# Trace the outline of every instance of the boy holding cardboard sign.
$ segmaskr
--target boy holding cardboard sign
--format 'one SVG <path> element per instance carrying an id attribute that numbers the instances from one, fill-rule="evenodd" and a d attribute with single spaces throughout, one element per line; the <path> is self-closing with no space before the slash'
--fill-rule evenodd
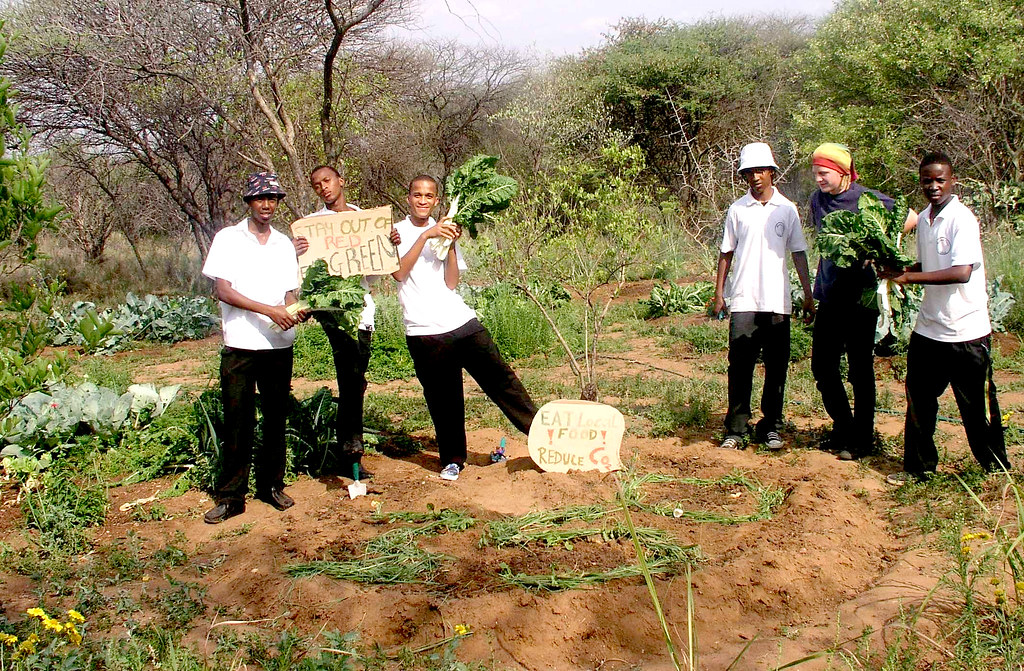
<path id="1" fill-rule="evenodd" d="M 339 473 L 345 476 L 354 475 L 354 468 L 359 468 L 359 479 L 369 479 L 374 475 L 362 466 L 363 446 L 362 441 L 364 396 L 367 385 L 365 376 L 370 357 L 376 306 L 370 291 L 370 284 L 380 277 L 363 275 L 361 285 L 366 292 L 358 330 L 358 337 L 354 338 L 342 329 L 332 323 L 321 323 L 331 345 L 338 386 L 338 404 L 336 416 L 336 436 L 338 448 Z M 324 204 L 324 208 L 308 216 L 320 216 L 343 212 L 360 211 L 359 207 L 346 201 L 345 180 L 335 168 L 321 164 L 310 172 L 310 184 Z M 307 239 L 299 235 L 296 239 L 296 251 L 300 256 L 309 248 Z M 389 237 L 392 244 L 398 245 L 401 239 L 397 231 L 392 227 Z"/>
<path id="2" fill-rule="evenodd" d="M 437 180 L 421 174 L 411 181 L 407 198 L 410 215 L 395 226 L 402 236 L 400 269 L 392 275 L 399 283 L 399 300 L 402 306 L 408 345 L 435 429 L 442 470 L 439 477 L 451 481 L 457 480 L 467 458 L 462 370 L 468 371 L 482 389 L 520 431 L 528 435 L 537 409 L 521 382 L 501 356 L 487 331 L 455 290 L 465 265 L 456 243 L 461 234 L 460 228 L 447 218 L 437 223 L 431 215 L 439 201 Z M 436 237 L 451 239 L 453 243 L 442 259 L 427 242 Z"/>

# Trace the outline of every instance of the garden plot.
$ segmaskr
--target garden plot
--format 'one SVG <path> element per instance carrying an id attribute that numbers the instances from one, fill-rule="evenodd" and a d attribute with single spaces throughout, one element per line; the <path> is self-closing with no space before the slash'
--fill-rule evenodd
<path id="1" fill-rule="evenodd" d="M 921 604 L 945 570 L 941 552 L 929 551 L 917 529 L 933 531 L 954 518 L 973 521 L 945 489 L 910 492 L 897 509 L 879 474 L 897 467 L 887 448 L 864 464 L 844 463 L 814 448 L 820 417 L 806 413 L 806 360 L 793 365 L 789 414 L 797 423 L 791 450 L 778 454 L 718 450 L 713 438 L 721 416 L 724 351 L 690 329 L 690 317 L 670 317 L 626 340 L 599 363 L 609 399 L 628 416 L 622 453 L 628 467 L 617 475 L 541 473 L 528 460 L 524 437 L 511 434 L 472 382 L 467 382 L 470 464 L 457 483 L 443 483 L 415 379 L 370 385 L 374 421 L 387 454 L 369 454 L 364 463 L 376 474 L 367 496 L 349 500 L 344 479 L 328 473 L 299 476 L 288 490 L 298 503 L 284 514 L 251 500 L 244 514 L 214 528 L 201 522 L 209 497 L 179 484 L 209 473 L 168 456 L 178 475 L 109 487 L 107 513 L 99 527 L 84 529 L 89 546 L 58 566 L 28 542 L 10 487 L 4 490 L 4 607 L 8 617 L 44 603 L 49 611 L 76 606 L 87 616 L 88 637 L 121 648 L 159 635 L 198 652 L 214 668 L 225 668 L 241 654 L 278 656 L 286 643 L 320 656 L 325 648 L 350 651 L 367 668 L 431 668 L 430 655 L 447 654 L 485 669 L 672 669 L 621 507 L 626 500 L 672 636 L 683 650 L 691 618 L 703 668 L 725 668 L 742 653 L 737 669 L 765 669 L 856 639 L 870 626 L 882 631 L 864 639 L 877 648 L 892 641 L 903 608 Z M 560 367 L 521 368 L 540 402 L 571 389 L 571 373 Z M 966 451 L 961 426 L 944 423 L 949 461 L 961 469 Z M 147 381 L 166 360 L 121 356 L 134 378 Z M 132 465 L 148 444 L 128 441 L 107 449 Z M 506 436 L 510 461 L 491 465 L 488 453 Z M 879 426 L 893 441 L 901 423 L 879 414 Z M 204 345 L 193 358 L 212 365 L 217 351 Z M 175 436 L 188 426 L 179 415 L 165 431 Z M 897 395 L 898 383 L 880 378 L 880 389 Z M 404 450 L 394 450 L 389 432 L 400 431 Z M 691 351 L 685 361 L 674 360 L 670 351 Z M 1018 374 L 1007 369 L 1000 373 L 1010 384 Z M 156 493 L 185 492 L 148 501 Z M 311 408 L 315 394 L 298 405 Z M 354 631 L 360 638 L 335 638 Z"/>

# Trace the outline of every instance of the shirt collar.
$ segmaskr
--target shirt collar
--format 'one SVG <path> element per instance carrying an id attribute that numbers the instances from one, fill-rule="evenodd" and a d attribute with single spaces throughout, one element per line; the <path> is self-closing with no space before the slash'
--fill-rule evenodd
<path id="1" fill-rule="evenodd" d="M 740 205 L 747 207 L 761 204 L 758 200 L 754 198 L 749 190 L 740 200 Z M 770 205 L 777 206 L 781 204 L 781 194 L 777 186 L 773 186 L 773 193 L 769 200 L 764 204 L 765 206 Z"/>
<path id="2" fill-rule="evenodd" d="M 249 229 L 249 218 L 245 218 L 235 226 L 248 240 L 259 244 L 259 240 Z M 286 240 L 290 243 L 290 239 L 272 226 L 270 228 L 270 233 L 266 245 L 276 244 L 280 244 L 282 239 Z"/>
<path id="3" fill-rule="evenodd" d="M 925 221 L 931 226 L 953 214 L 961 205 L 960 201 L 957 195 L 953 194 L 945 206 L 938 212 L 933 220 L 931 217 L 932 204 L 931 203 L 921 215 L 925 217 Z"/>

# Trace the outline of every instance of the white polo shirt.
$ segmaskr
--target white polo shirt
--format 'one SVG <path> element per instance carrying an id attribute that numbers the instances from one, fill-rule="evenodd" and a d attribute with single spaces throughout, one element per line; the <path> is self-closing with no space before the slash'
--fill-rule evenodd
<path id="1" fill-rule="evenodd" d="M 954 195 L 931 222 L 931 204 L 920 214 L 917 229 L 917 253 L 923 271 L 928 272 L 950 268 L 954 266 L 970 265 L 973 269 L 968 283 L 944 285 L 924 285 L 924 297 L 921 304 L 914 331 L 933 340 L 944 342 L 965 342 L 991 334 L 991 325 L 987 307 L 988 299 L 979 223 L 973 213 Z"/>
<path id="2" fill-rule="evenodd" d="M 366 292 L 364 296 L 364 308 L 361 313 L 358 328 L 361 330 L 370 331 L 374 331 L 375 315 L 375 303 L 370 293 L 370 285 L 378 280 L 381 276 L 374 275 L 369 277 L 364 275 L 361 279 L 360 284 Z M 326 206 L 320 210 L 308 216 L 317 216 L 333 214 L 336 213 Z M 361 208 L 352 203 L 347 203 L 348 207 L 355 211 L 361 211 Z"/>
<path id="3" fill-rule="evenodd" d="M 807 247 L 796 206 L 775 187 L 768 203 L 761 204 L 749 192 L 731 205 L 726 215 L 720 252 L 724 253 L 733 252 L 730 282 L 726 285 L 725 296 L 732 312 L 770 312 L 778 314 L 791 314 L 792 304 L 786 253 L 806 251 Z"/>
<path id="4" fill-rule="evenodd" d="M 298 288 L 298 267 L 294 246 L 288 237 L 272 228 L 266 244 L 261 244 L 249 228 L 248 217 L 236 225 L 226 227 L 215 235 L 202 270 L 203 275 L 212 279 L 225 279 L 237 291 L 249 299 L 272 306 L 284 305 L 285 293 Z M 296 338 L 294 329 L 283 331 L 271 329 L 273 322 L 269 317 L 233 306 L 221 301 L 220 306 L 224 344 L 229 347 L 247 350 L 277 349 L 290 347 Z"/>
<path id="5" fill-rule="evenodd" d="M 477 315 L 469 308 L 458 293 L 447 286 L 444 277 L 444 262 L 431 248 L 428 240 L 406 279 L 399 283 L 398 297 L 402 308 L 407 336 L 437 335 L 450 332 L 464 325 Z M 400 258 L 406 254 L 424 231 L 437 223 L 431 217 L 425 227 L 416 227 L 408 217 L 394 225 L 402 239 L 398 249 Z M 460 272 L 467 268 L 458 246 L 455 247 Z"/>

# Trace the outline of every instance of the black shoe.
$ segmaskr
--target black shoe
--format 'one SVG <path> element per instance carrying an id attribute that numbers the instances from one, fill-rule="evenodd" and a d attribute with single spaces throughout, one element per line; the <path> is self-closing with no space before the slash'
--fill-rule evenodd
<path id="1" fill-rule="evenodd" d="M 218 524 L 230 518 L 238 515 L 244 512 L 245 507 L 244 503 L 232 501 L 218 503 L 218 504 L 204 515 L 204 522 L 210 524 Z"/>
<path id="2" fill-rule="evenodd" d="M 271 487 L 270 489 L 257 495 L 258 499 L 267 503 L 276 509 L 282 511 L 286 510 L 294 505 L 294 500 L 277 487 Z"/>

